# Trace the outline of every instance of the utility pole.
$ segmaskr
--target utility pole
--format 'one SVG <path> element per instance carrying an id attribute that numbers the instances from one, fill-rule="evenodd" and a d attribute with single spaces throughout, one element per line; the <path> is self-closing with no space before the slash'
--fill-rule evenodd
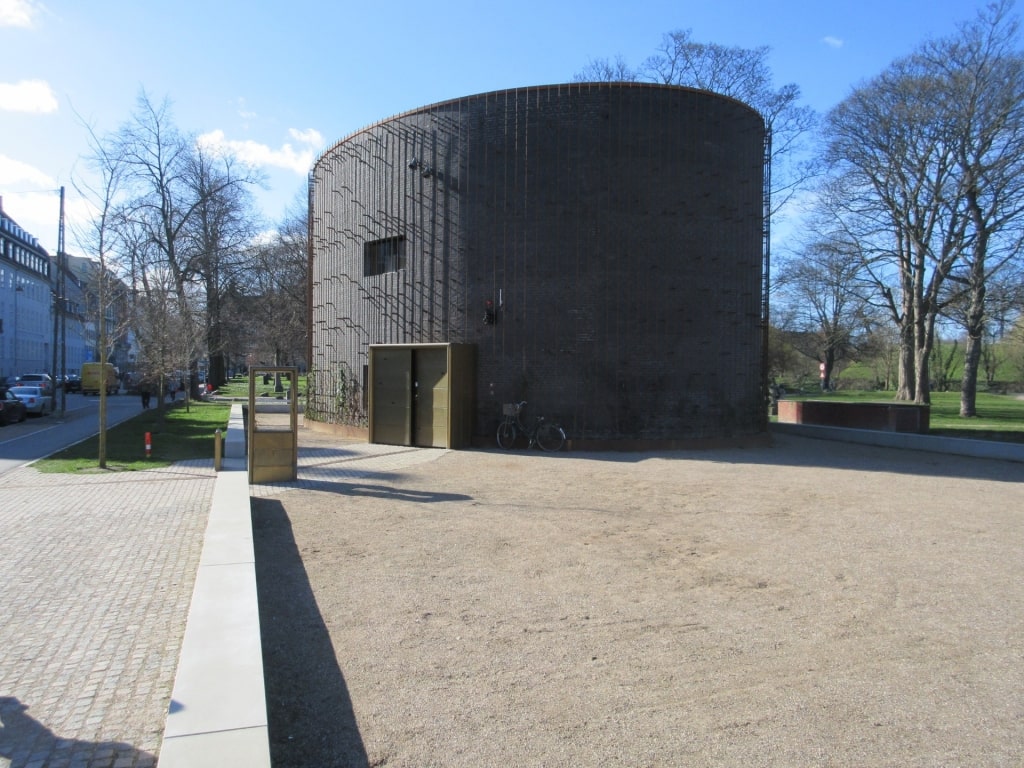
<path id="1" fill-rule="evenodd" d="M 65 247 L 65 190 L 62 185 L 60 192 L 60 211 L 58 249 L 58 262 L 61 309 L 60 308 L 61 360 L 60 367 L 62 376 L 66 378 L 67 374 L 66 363 L 66 353 L 67 349 L 66 334 L 67 301 L 66 294 L 67 258 Z M 65 415 L 66 401 L 66 388 L 62 386 L 61 405 L 61 417 Z"/>
<path id="2" fill-rule="evenodd" d="M 53 290 L 54 296 L 53 363 L 52 368 L 54 381 L 60 383 L 60 417 L 64 418 L 66 406 L 66 314 L 65 309 L 66 269 L 64 248 L 65 226 L 65 187 L 61 186 L 60 193 L 59 223 L 56 260 L 56 272 Z M 60 346 L 60 359 L 58 368 L 58 342 Z"/>

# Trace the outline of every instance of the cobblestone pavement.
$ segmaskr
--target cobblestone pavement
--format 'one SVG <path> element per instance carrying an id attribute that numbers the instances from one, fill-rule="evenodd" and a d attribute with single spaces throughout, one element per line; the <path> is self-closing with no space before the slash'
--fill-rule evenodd
<path id="1" fill-rule="evenodd" d="M 0 523 L 0 768 L 143 768 L 155 766 L 165 721 L 214 487 L 212 461 L 181 463 L 170 468 L 143 472 L 81 475 L 43 474 L 27 465 L 4 475 Z"/>
<path id="2" fill-rule="evenodd" d="M 0 768 L 154 768 L 157 760 L 206 527 L 216 474 L 209 460 L 143 472 L 82 475 L 44 474 L 27 465 L 4 475 L 0 522 Z M 319 434 L 301 429 L 298 481 L 251 486 L 252 496 L 276 495 L 287 489 L 330 488 L 334 484 L 437 459 L 445 450 L 373 445 Z"/>

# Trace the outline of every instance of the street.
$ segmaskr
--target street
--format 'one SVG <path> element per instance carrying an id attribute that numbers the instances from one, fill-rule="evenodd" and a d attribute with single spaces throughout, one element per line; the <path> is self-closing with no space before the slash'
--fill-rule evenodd
<path id="1" fill-rule="evenodd" d="M 65 402 L 65 411 L 62 418 L 59 414 L 61 393 L 57 393 L 57 413 L 39 417 L 29 417 L 24 422 L 0 427 L 0 476 L 20 466 L 48 455 L 94 435 L 98 430 L 99 396 L 86 396 L 79 394 L 67 394 Z M 123 394 L 107 397 L 107 426 L 113 426 L 138 413 L 141 407 L 138 397 Z"/>

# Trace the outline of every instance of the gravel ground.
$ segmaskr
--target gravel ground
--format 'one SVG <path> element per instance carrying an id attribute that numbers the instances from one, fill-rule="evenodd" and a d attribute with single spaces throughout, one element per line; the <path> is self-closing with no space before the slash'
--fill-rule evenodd
<path id="1" fill-rule="evenodd" d="M 560 454 L 451 451 L 430 463 L 252 500 L 274 768 L 325 766 L 452 767 L 519 766 L 1021 766 L 1024 746 L 1024 466 L 1014 464 L 777 436 L 772 447 L 649 454 Z"/>

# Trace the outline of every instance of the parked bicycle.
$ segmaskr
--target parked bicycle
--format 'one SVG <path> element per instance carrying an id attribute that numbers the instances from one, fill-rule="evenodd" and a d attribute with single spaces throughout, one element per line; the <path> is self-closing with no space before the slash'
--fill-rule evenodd
<path id="1" fill-rule="evenodd" d="M 526 402 L 503 404 L 503 419 L 497 430 L 497 442 L 500 447 L 507 450 L 512 448 L 520 434 L 526 437 L 530 448 L 535 445 L 545 451 L 560 451 L 565 444 L 566 438 L 564 430 L 555 423 L 542 416 L 538 416 L 530 427 L 523 424 L 522 419 L 523 410 L 526 406 Z"/>

